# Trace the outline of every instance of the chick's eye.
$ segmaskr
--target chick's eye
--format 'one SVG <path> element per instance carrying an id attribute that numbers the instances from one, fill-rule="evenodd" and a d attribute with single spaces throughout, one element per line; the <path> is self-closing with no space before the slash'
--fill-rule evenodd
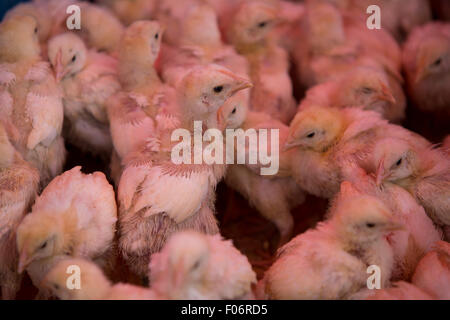
<path id="1" fill-rule="evenodd" d="M 236 107 L 234 107 L 233 111 L 232 109 L 232 114 L 235 114 L 236 112 Z"/>
<path id="2" fill-rule="evenodd" d="M 214 87 L 214 91 L 215 93 L 219 93 L 223 90 L 223 86 L 221 85 L 219 86 Z"/>
<path id="3" fill-rule="evenodd" d="M 36 27 L 34 30 L 35 35 L 38 31 L 38 28 Z"/>
<path id="4" fill-rule="evenodd" d="M 75 62 L 76 60 L 76 55 L 74 55 L 71 60 L 71 62 Z"/>
<path id="5" fill-rule="evenodd" d="M 365 94 L 369 94 L 373 93 L 373 89 L 366 87 L 365 86 L 362 90 L 363 93 Z"/>
<path id="6" fill-rule="evenodd" d="M 53 287 L 57 290 L 60 288 L 58 284 L 54 284 Z"/>
<path id="7" fill-rule="evenodd" d="M 47 241 L 43 243 L 39 248 L 40 249 L 44 249 L 47 245 Z"/>
<path id="8" fill-rule="evenodd" d="M 437 66 L 441 65 L 442 61 L 442 60 L 443 59 L 439 58 L 435 61 L 434 61 L 432 65 L 437 67 Z"/>
<path id="9" fill-rule="evenodd" d="M 312 132 L 308 134 L 305 136 L 308 138 L 313 138 L 315 136 L 315 132 Z"/>
<path id="10" fill-rule="evenodd" d="M 156 39 L 160 38 L 159 37 L 159 33 L 156 33 L 154 37 Z"/>
<path id="11" fill-rule="evenodd" d="M 370 228 L 374 228 L 375 226 L 375 224 L 373 223 L 366 223 L 366 227 Z"/>
<path id="12" fill-rule="evenodd" d="M 400 158 L 396 163 L 396 164 L 394 165 L 399 166 L 402 164 L 402 158 Z"/>
<path id="13" fill-rule="evenodd" d="M 200 260 L 198 260 L 198 262 L 197 260 L 193 266 L 192 266 L 191 270 L 193 271 L 199 268 L 200 264 Z"/>
<path id="14" fill-rule="evenodd" d="M 267 24 L 267 22 L 265 21 L 261 22 L 258 24 L 259 29 L 260 28 L 264 28 Z"/>

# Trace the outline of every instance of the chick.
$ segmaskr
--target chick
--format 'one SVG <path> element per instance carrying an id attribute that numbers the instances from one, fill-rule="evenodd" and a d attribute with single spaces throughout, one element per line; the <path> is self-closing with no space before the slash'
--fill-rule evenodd
<path id="1" fill-rule="evenodd" d="M 450 161 L 443 151 L 439 149 L 434 149 L 429 144 L 428 146 L 416 145 L 411 142 L 399 139 L 392 138 L 379 141 L 374 148 L 374 160 L 378 167 L 376 174 L 377 183 L 380 185 L 386 182 L 394 183 L 404 188 L 411 193 L 418 202 L 422 205 L 429 216 L 436 224 L 447 228 L 450 224 Z"/>
<path id="2" fill-rule="evenodd" d="M 286 243 L 292 235 L 294 225 L 294 221 L 290 211 L 297 206 L 303 203 L 305 199 L 304 192 L 301 190 L 292 177 L 274 177 L 262 176 L 260 172 L 254 172 L 250 165 L 233 164 L 228 166 L 225 181 L 228 186 L 242 195 L 267 219 L 275 224 L 280 233 L 279 245 Z M 289 130 L 287 126 L 266 114 L 247 110 L 246 105 L 230 105 L 222 107 L 220 111 L 226 122 L 227 128 L 244 130 L 253 129 L 257 130 L 262 129 L 278 129 L 281 146 L 287 136 Z M 269 150 L 270 153 L 278 151 L 273 150 Z"/>
<path id="3" fill-rule="evenodd" d="M 190 8 L 204 1 L 194 0 L 186 0 L 182 1 L 174 0 L 164 0 L 157 3 L 155 16 L 156 20 L 160 22 L 165 29 L 165 34 L 164 41 L 169 44 L 176 45 L 182 32 L 182 22 Z M 209 32 L 208 29 L 204 31 Z"/>
<path id="4" fill-rule="evenodd" d="M 311 194 L 321 197 L 329 198 L 338 192 L 340 183 L 344 181 L 344 172 L 347 166 L 347 161 L 351 160 L 364 168 L 369 160 L 376 141 L 391 136 L 413 141 L 419 145 L 427 145 L 428 141 L 420 136 L 399 126 L 391 124 L 381 118 L 377 113 L 356 108 L 347 108 L 341 109 L 316 106 L 310 106 L 298 112 L 290 126 L 290 132 L 284 147 L 285 150 L 293 149 L 289 157 L 292 175 L 300 187 Z"/>
<path id="5" fill-rule="evenodd" d="M 40 59 L 40 49 L 37 34 L 38 30 L 36 20 L 29 16 L 17 16 L 3 21 L 0 26 L 0 95 L 2 103 L 1 117 L 11 122 L 10 139 L 14 146 L 22 155 L 24 159 L 36 167 L 40 171 L 41 183 L 44 187 L 50 179 L 61 172 L 65 158 L 65 151 L 63 139 L 60 135 L 63 121 L 63 109 L 61 93 L 50 70 L 49 65 Z"/>
<path id="6" fill-rule="evenodd" d="M 103 5 L 109 7 L 116 16 L 120 19 L 123 24 L 127 26 L 138 20 L 148 20 L 152 18 L 155 12 L 157 1 L 155 0 L 99 0 L 98 2 Z"/>
<path id="7" fill-rule="evenodd" d="M 124 283 L 120 283 L 112 284 L 110 280 L 105 276 L 100 267 L 93 262 L 82 258 L 66 258 L 53 266 L 43 279 L 42 285 L 50 290 L 54 296 L 62 300 L 154 300 L 159 298 L 151 289 Z M 73 266 L 78 267 L 80 272 L 80 289 L 72 289 L 68 288 L 67 283 L 71 274 L 66 272 Z"/>
<path id="8" fill-rule="evenodd" d="M 285 123 L 289 123 L 295 113 L 296 103 L 293 94 L 292 83 L 289 74 L 289 62 L 287 52 L 270 37 L 270 33 L 279 22 L 278 11 L 270 5 L 263 2 L 250 2 L 240 5 L 230 22 L 230 25 L 227 30 L 227 38 L 234 45 L 238 52 L 247 58 L 250 66 L 250 74 L 254 87 L 251 93 L 251 109 L 255 111 L 264 112 Z"/>
<path id="9" fill-rule="evenodd" d="M 424 111 L 431 112 L 448 116 L 450 112 L 449 106 L 450 102 L 449 86 L 450 82 L 450 24 L 441 22 L 433 22 L 417 28 L 410 34 L 407 41 L 404 45 L 403 54 L 403 64 L 406 75 L 407 87 L 409 93 L 416 107 Z"/>
<path id="10" fill-rule="evenodd" d="M 81 173 L 81 167 L 75 167 L 57 177 L 46 187 L 33 206 L 31 213 L 26 216 L 20 224 L 17 230 L 17 249 L 19 253 L 19 272 L 27 269 L 35 284 L 40 285 L 31 275 L 41 270 L 47 270 L 50 261 L 56 262 L 62 255 L 78 256 L 96 259 L 105 264 L 109 261 L 104 261 L 112 245 L 117 217 L 117 211 L 114 192 L 112 187 L 107 181 L 103 173 L 98 172 L 88 175 Z M 42 277 L 43 273 L 37 276 Z"/>
<path id="11" fill-rule="evenodd" d="M 164 89 L 154 67 L 154 63 L 158 56 L 161 44 L 162 32 L 160 25 L 154 21 L 137 21 L 127 28 L 121 41 L 119 53 L 119 80 L 123 89 L 111 96 L 107 102 L 107 108 L 111 134 L 115 152 L 119 163 L 128 154 L 144 144 L 147 137 L 151 135 L 155 129 L 154 119 L 146 115 L 144 109 L 150 109 L 155 116 L 159 107 L 157 97 L 160 90 Z"/>
<path id="12" fill-rule="evenodd" d="M 117 79 L 117 61 L 110 56 L 92 50 L 88 51 L 82 39 L 73 33 L 65 33 L 53 37 L 48 44 L 48 56 L 56 74 L 56 78 L 60 83 L 64 92 L 63 102 L 65 110 L 64 115 L 68 122 L 66 138 L 81 149 L 103 157 L 110 156 L 112 149 L 112 145 L 106 108 L 106 101 L 111 95 L 120 89 L 120 85 Z"/>
<path id="13" fill-rule="evenodd" d="M 420 260 L 428 252 L 432 249 L 434 243 L 442 239 L 442 231 L 437 227 L 427 215 L 425 211 L 407 191 L 401 187 L 391 183 L 386 183 L 381 187 L 376 185 L 375 177 L 371 174 L 369 175 L 361 169 L 357 171 L 353 170 L 349 177 L 352 183 L 357 187 L 358 191 L 378 198 L 386 205 L 393 214 L 394 218 L 404 225 L 404 229 L 391 233 L 388 237 L 388 241 L 393 250 L 395 263 L 392 275 L 392 280 L 410 280 Z M 349 164 L 349 166 L 354 166 L 354 164 Z"/>
<path id="14" fill-rule="evenodd" d="M 118 190 L 120 225 L 120 247 L 123 255 L 130 268 L 137 274 L 143 276 L 147 275 L 147 268 L 150 254 L 159 251 L 172 233 L 179 230 L 192 229 L 213 235 L 218 232 L 217 223 L 214 216 L 214 188 L 223 175 L 225 167 L 219 164 L 174 164 L 171 159 L 171 151 L 174 144 L 170 139 L 173 127 L 164 122 L 165 129 L 153 136 L 145 148 L 133 154 L 125 160 L 125 168 L 121 178 Z M 177 89 L 178 112 L 179 128 L 184 128 L 193 133 L 195 120 L 203 122 L 205 128 L 224 128 L 217 116 L 217 110 L 234 93 L 251 86 L 248 81 L 218 66 L 211 65 L 206 67 L 202 66 L 195 68 L 184 77 Z M 193 153 L 200 152 L 195 147 Z"/>
<path id="15" fill-rule="evenodd" d="M 304 108 L 309 105 L 318 105 L 341 108 L 350 107 L 358 107 L 367 110 L 372 110 L 381 114 L 384 118 L 393 122 L 400 122 L 405 116 L 406 101 L 402 90 L 397 90 L 396 95 L 390 85 L 388 76 L 384 71 L 380 69 L 364 66 L 351 69 L 350 71 L 311 88 L 306 92 L 306 96 L 300 104 L 299 109 Z"/>
<path id="16" fill-rule="evenodd" d="M 221 299 L 225 300 L 232 299 L 252 299 L 253 295 L 251 287 L 256 281 L 256 276 L 247 258 L 235 248 L 230 240 L 225 240 L 219 235 L 207 235 L 193 231 L 182 231 L 171 236 L 161 251 L 152 255 L 150 265 L 150 275 L 152 287 L 157 293 L 172 299 L 190 300 Z"/>
<path id="17" fill-rule="evenodd" d="M 8 11 L 3 19 L 8 19 L 12 17 L 19 16 L 31 16 L 36 19 L 38 27 L 38 37 L 40 42 L 42 43 L 47 41 L 52 29 L 52 20 L 48 12 L 43 7 L 39 5 L 35 2 L 29 2 L 25 3 L 20 3 Z"/>
<path id="18" fill-rule="evenodd" d="M 53 20 L 52 36 L 67 32 L 67 16 L 66 11 L 68 6 L 72 4 L 76 5 L 80 8 L 81 21 L 80 30 L 72 30 L 83 39 L 89 48 L 93 48 L 99 51 L 105 51 L 110 54 L 115 54 L 119 44 L 122 35 L 124 31 L 124 26 L 109 8 L 103 7 L 86 1 L 64 0 L 41 0 L 41 5 L 52 13 Z"/>
<path id="19" fill-rule="evenodd" d="M 17 227 L 31 206 L 37 194 L 39 183 L 39 172 L 32 166 L 22 159 L 21 155 L 13 147 L 9 140 L 4 126 L 0 123 L 0 231 L 0 286 L 2 289 L 1 293 L 3 299 L 14 299 L 20 287 L 21 277 L 17 271 L 18 257 L 15 242 L 16 231 Z"/>
<path id="20" fill-rule="evenodd" d="M 279 250 L 276 261 L 265 274 L 258 290 L 267 298 L 272 299 L 349 299 L 359 291 L 365 288 L 368 276 L 366 272 L 367 266 L 376 265 L 381 268 L 381 284 L 383 288 L 388 286 L 393 265 L 393 253 L 385 237 L 389 233 L 402 227 L 392 217 L 391 213 L 377 198 L 364 195 L 355 195 L 352 185 L 348 183 L 343 183 L 341 193 L 348 193 L 348 196 L 343 197 L 330 208 L 330 219 L 320 224 L 314 229 L 300 235 L 295 238 Z"/>

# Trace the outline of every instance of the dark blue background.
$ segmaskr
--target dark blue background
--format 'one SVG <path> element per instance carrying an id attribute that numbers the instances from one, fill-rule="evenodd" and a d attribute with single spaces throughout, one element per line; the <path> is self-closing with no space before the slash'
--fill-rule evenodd
<path id="1" fill-rule="evenodd" d="M 18 3 L 23 2 L 29 2 L 26 0 L 0 0 L 0 19 L 2 19 L 7 10 L 8 10 L 14 6 Z"/>

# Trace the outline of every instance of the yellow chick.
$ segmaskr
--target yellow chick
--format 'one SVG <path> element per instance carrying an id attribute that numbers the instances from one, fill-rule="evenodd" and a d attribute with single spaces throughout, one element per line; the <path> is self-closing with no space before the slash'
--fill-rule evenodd
<path id="1" fill-rule="evenodd" d="M 49 59 L 56 73 L 56 77 L 64 91 L 63 101 L 65 110 L 64 115 L 68 121 L 66 138 L 81 149 L 105 157 L 109 157 L 112 150 L 112 145 L 106 108 L 106 100 L 121 88 L 117 78 L 117 61 L 109 55 L 87 49 L 82 39 L 73 33 L 63 33 L 52 38 L 48 43 L 48 53 Z"/>
<path id="2" fill-rule="evenodd" d="M 50 70 L 48 63 L 41 60 L 37 24 L 34 18 L 27 16 L 17 16 L 3 21 L 0 26 L 0 95 L 2 103 L 2 117 L 9 120 L 14 128 L 10 133 L 10 139 L 14 146 L 22 155 L 24 159 L 34 165 L 40 171 L 41 183 L 44 187 L 50 179 L 61 172 L 65 158 L 65 151 L 63 139 L 60 135 L 63 121 L 63 109 L 61 93 Z"/>
<path id="3" fill-rule="evenodd" d="M 416 107 L 423 111 L 441 114 L 447 118 L 450 113 L 450 96 L 449 92 L 450 82 L 449 72 L 450 68 L 450 24 L 443 22 L 432 22 L 416 29 L 409 35 L 408 39 L 404 45 L 403 54 L 403 64 L 406 75 L 407 85 L 408 91 Z"/>
<path id="4" fill-rule="evenodd" d="M 293 150 L 289 156 L 292 174 L 301 188 L 317 196 L 328 198 L 334 195 L 339 189 L 340 183 L 344 181 L 344 172 L 347 167 L 347 160 L 353 161 L 364 169 L 370 161 L 375 142 L 386 137 L 400 137 L 404 139 L 414 141 L 418 144 L 427 145 L 428 141 L 422 137 L 398 125 L 390 124 L 377 113 L 356 108 L 347 108 L 341 109 L 318 106 L 311 106 L 299 111 L 290 125 L 290 132 L 284 147 L 285 150 Z"/>
<path id="5" fill-rule="evenodd" d="M 21 277 L 17 271 L 18 257 L 15 241 L 17 227 L 30 208 L 37 194 L 39 183 L 39 172 L 32 166 L 22 159 L 21 155 L 16 151 L 10 142 L 4 126 L 0 122 L 0 262 L 0 283 L 2 299 L 14 299 L 20 287 Z"/>
<path id="6" fill-rule="evenodd" d="M 53 295 L 62 300 L 155 300 L 159 298 L 151 289 L 124 283 L 120 283 L 112 284 L 110 280 L 105 276 L 100 267 L 93 262 L 82 258 L 66 258 L 53 266 L 45 276 L 42 282 L 42 286 L 50 290 Z M 71 273 L 67 273 L 68 270 L 72 272 L 79 272 L 80 278 L 79 280 L 80 288 L 73 288 L 68 286 L 69 283 L 74 286 L 76 283 L 70 282 Z"/>
<path id="7" fill-rule="evenodd" d="M 158 252 L 172 233 L 179 230 L 191 229 L 210 234 L 218 233 L 217 223 L 214 214 L 214 189 L 219 180 L 223 177 L 225 166 L 220 164 L 175 164 L 171 159 L 171 153 L 174 142 L 170 139 L 173 129 L 178 128 L 186 129 L 192 135 L 194 131 L 194 121 L 202 121 L 203 127 L 225 129 L 217 114 L 217 110 L 232 95 L 251 86 L 249 81 L 215 65 L 196 67 L 185 76 L 177 88 L 177 110 L 179 125 L 174 127 L 165 118 L 158 122 L 164 128 L 151 137 L 144 148 L 133 154 L 125 160 L 125 168 L 120 180 L 118 191 L 121 236 L 120 247 L 123 255 L 130 268 L 139 275 L 143 276 L 147 274 L 148 259 L 151 253 Z M 192 148 L 194 152 L 193 157 L 197 157 L 198 148 Z"/>
<path id="8" fill-rule="evenodd" d="M 191 300 L 221 299 L 226 300 L 249 299 L 253 297 L 251 286 L 256 282 L 256 276 L 247 258 L 234 247 L 231 241 L 222 239 L 220 235 L 207 235 L 192 231 L 182 231 L 172 235 L 161 251 L 152 255 L 150 265 L 150 276 L 153 290 L 171 299 L 182 300 Z"/>
<path id="9" fill-rule="evenodd" d="M 234 45 L 238 52 L 246 57 L 250 65 L 250 74 L 254 87 L 251 93 L 251 110 L 264 112 L 285 123 L 289 123 L 295 113 L 296 103 L 293 94 L 292 82 L 289 76 L 289 61 L 287 51 L 281 47 L 270 37 L 270 33 L 280 21 L 277 8 L 263 2 L 248 2 L 241 5 L 236 11 L 227 29 L 227 35 L 228 41 Z"/>
<path id="10" fill-rule="evenodd" d="M 17 230 L 17 249 L 19 253 L 19 272 L 25 270 L 47 268 L 41 263 L 57 256 L 65 255 L 86 257 L 94 259 L 101 259 L 106 256 L 112 245 L 117 217 L 117 211 L 114 192 L 112 187 L 106 179 L 103 173 L 98 172 L 88 175 L 81 173 L 81 167 L 75 167 L 57 177 L 46 187 L 33 206 L 31 213 L 24 218 Z"/>
<path id="11" fill-rule="evenodd" d="M 349 299 L 357 295 L 360 290 L 366 289 L 368 276 L 367 267 L 373 265 L 379 266 L 381 273 L 381 284 L 383 288 L 389 285 L 393 264 L 393 253 L 385 237 L 388 233 L 401 228 L 400 224 L 394 220 L 390 211 L 377 198 L 365 195 L 357 194 L 350 183 L 344 182 L 341 188 L 342 197 L 330 209 L 331 218 L 320 224 L 315 228 L 297 236 L 278 251 L 277 259 L 265 274 L 263 279 L 259 285 L 258 291 L 263 297 L 271 299 Z"/>

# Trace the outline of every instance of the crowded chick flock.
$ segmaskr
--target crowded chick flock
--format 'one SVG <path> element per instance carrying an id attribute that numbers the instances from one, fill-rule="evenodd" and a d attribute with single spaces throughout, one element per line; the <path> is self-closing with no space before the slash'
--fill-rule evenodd
<path id="1" fill-rule="evenodd" d="M 450 122 L 450 22 L 450 2 L 438 0 L 440 20 L 432 19 L 431 4 L 426 0 L 312 0 L 293 2 L 282 0 L 109 0 L 90 2 L 65 0 L 37 0 L 19 4 L 7 12 L 0 25 L 0 282 L 2 299 L 15 299 L 26 272 L 41 299 L 450 299 L 450 138 L 432 142 L 402 126 L 409 108 L 433 116 L 449 134 Z M 260 175 L 261 164 L 176 164 L 171 160 L 172 132 L 181 127 L 194 136 L 194 121 L 202 121 L 202 132 L 211 129 L 278 129 L 279 151 L 279 170 L 273 176 Z M 275 225 L 280 235 L 275 260 L 259 281 L 247 257 L 221 236 L 215 210 L 216 186 L 221 181 L 244 197 L 261 215 Z M 291 210 L 306 201 L 308 194 L 331 200 L 324 220 L 302 234 L 295 234 Z M 68 143 L 109 163 L 103 172 L 83 173 L 78 165 L 64 172 Z M 375 3 L 381 10 L 381 29 L 368 29 L 366 8 Z M 73 4 L 80 9 L 80 28 L 69 30 L 67 8 Z M 376 267 L 380 276 L 377 289 L 368 287 L 368 267 Z M 66 282 L 74 268 L 79 268 L 79 287 L 74 289 Z"/>

